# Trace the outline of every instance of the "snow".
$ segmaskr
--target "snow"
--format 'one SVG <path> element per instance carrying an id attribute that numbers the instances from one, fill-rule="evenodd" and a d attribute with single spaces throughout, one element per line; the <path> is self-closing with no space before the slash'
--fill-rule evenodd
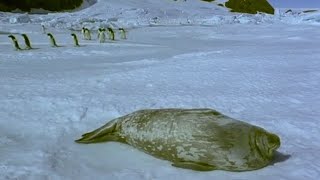
<path id="1" fill-rule="evenodd" d="M 104 179 L 223 179 L 316 179 L 320 177 L 319 111 L 320 103 L 319 91 L 320 87 L 320 55 L 319 12 L 285 14 L 285 9 L 278 9 L 280 13 L 274 16 L 262 14 L 254 15 L 234 14 L 208 3 L 194 1 L 180 2 L 141 0 L 100 1 L 85 9 L 74 12 L 39 15 L 0 13 L 0 151 L 0 179 Z M 73 143 L 81 134 L 99 127 L 112 119 L 140 109 L 149 108 L 171 108 L 213 108 L 227 115 L 262 127 L 279 135 L 282 143 L 274 164 L 260 170 L 240 173 L 221 171 L 199 172 L 172 167 L 169 162 L 157 159 L 126 145 L 118 143 L 109 143 L 82 145 Z M 71 33 L 75 31 L 80 39 L 80 29 L 84 24 L 94 30 L 101 26 L 128 27 L 128 39 L 101 44 L 97 40 L 89 41 L 80 40 L 81 47 L 73 47 Z M 24 51 L 15 51 L 8 37 L 9 33 L 27 33 L 33 46 L 38 49 Z M 42 33 L 41 24 L 45 24 L 48 32 L 52 32 L 61 48 L 50 48 L 48 37 Z M 23 47 L 21 35 L 15 34 Z"/>

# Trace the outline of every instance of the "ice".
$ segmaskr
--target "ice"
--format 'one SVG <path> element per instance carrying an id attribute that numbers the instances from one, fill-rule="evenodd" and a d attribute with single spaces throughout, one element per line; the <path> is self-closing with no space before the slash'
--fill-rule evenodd
<path id="1" fill-rule="evenodd" d="M 107 1 L 100 0 L 74 12 L 53 13 L 37 15 L 33 14 L 0 13 L 0 179 L 55 179 L 161 179 L 286 179 L 320 179 L 319 131 L 320 103 L 319 88 L 320 70 L 320 57 L 319 12 L 305 13 L 298 9 L 289 14 L 280 8 L 275 16 L 263 14 L 252 15 L 232 13 L 213 4 L 196 1 L 113 0 Z M 213 108 L 227 115 L 262 127 L 279 135 L 282 143 L 274 163 L 260 170 L 242 173 L 221 171 L 199 172 L 172 167 L 170 162 L 157 159 L 126 145 L 117 143 L 107 143 L 87 145 L 80 145 L 73 142 L 83 133 L 97 128 L 114 118 L 145 108 L 174 108 Z M 80 30 L 84 25 L 91 29 L 95 39 L 97 30 L 101 26 L 125 27 L 128 31 L 128 40 L 120 40 L 118 34 L 115 42 L 99 43 L 96 39 L 89 41 L 78 39 L 82 47 L 74 47 L 70 33 L 76 33 L 80 39 Z M 15 51 L 7 35 L 14 34 L 23 48 L 25 43 L 19 33 L 27 33 L 35 50 Z M 52 32 L 61 48 L 51 48 L 47 35 L 42 32 L 42 24 L 47 27 L 47 32 Z"/>

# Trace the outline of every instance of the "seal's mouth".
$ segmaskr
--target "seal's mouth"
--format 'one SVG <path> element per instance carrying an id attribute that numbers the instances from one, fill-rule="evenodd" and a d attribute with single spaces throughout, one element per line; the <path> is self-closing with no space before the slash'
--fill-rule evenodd
<path id="1" fill-rule="evenodd" d="M 280 144 L 280 139 L 277 135 L 273 134 L 269 133 L 271 134 L 268 134 L 267 138 L 264 139 L 267 139 L 267 146 L 265 147 L 268 147 L 268 153 L 271 157 L 272 156 L 274 151 L 279 148 L 281 143 Z"/>
<path id="2" fill-rule="evenodd" d="M 262 157 L 266 159 L 269 159 L 273 157 L 274 151 L 280 147 L 280 139 L 277 135 L 270 133 L 264 132 L 260 132 L 258 133 L 257 133 L 255 138 L 255 142 L 257 149 L 258 152 L 261 156 Z"/>

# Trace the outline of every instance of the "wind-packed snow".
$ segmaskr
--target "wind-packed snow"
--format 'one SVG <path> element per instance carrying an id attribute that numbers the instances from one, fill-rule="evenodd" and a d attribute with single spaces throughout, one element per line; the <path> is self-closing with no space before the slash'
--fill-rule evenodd
<path id="1" fill-rule="evenodd" d="M 120 27 L 133 28 L 149 26 L 178 25 L 208 25 L 231 24 L 255 24 L 266 23 L 271 24 L 278 22 L 293 24 L 301 23 L 312 24 L 320 24 L 320 12 L 308 13 L 300 13 L 304 10 L 299 11 L 298 17 L 295 13 L 285 13 L 287 9 L 276 9 L 276 15 L 262 14 L 253 15 L 237 13 L 229 13 L 227 8 L 222 7 L 215 5 L 226 0 L 216 1 L 212 3 L 205 2 L 198 0 L 188 1 L 178 0 L 180 1 L 166 0 L 155 1 L 153 0 L 140 0 L 138 3 L 137 0 L 87 0 L 76 12 L 53 13 L 49 13 L 45 15 L 37 14 L 26 14 L 4 13 L 0 13 L 0 22 L 5 23 L 17 24 L 24 23 L 33 23 L 42 24 L 46 26 L 57 28 L 66 28 L 72 30 L 79 30 L 84 26 L 88 28 L 97 30 L 100 27 L 106 27 L 110 26 L 116 28 Z"/>
<path id="2" fill-rule="evenodd" d="M 199 1 L 178 2 L 142 0 L 112 0 L 100 1 L 85 9 L 74 12 L 40 15 L 0 13 L 0 179 L 38 180 L 47 179 L 133 179 L 158 180 L 183 179 L 282 179 L 287 180 L 320 179 L 320 133 L 319 129 L 320 105 L 320 47 L 319 13 L 301 13 L 297 10 L 292 13 L 285 13 L 281 10 L 274 16 L 262 14 L 255 15 L 233 14 L 215 5 Z M 99 127 L 114 118 L 145 108 L 213 108 L 227 115 L 262 127 L 280 136 L 282 144 L 273 164 L 263 169 L 247 172 L 231 172 L 221 171 L 199 172 L 172 167 L 170 162 L 157 159 L 119 142 L 85 145 L 73 143 L 82 134 Z M 121 40 L 117 33 L 117 41 L 99 44 L 94 31 L 92 42 L 82 40 L 78 30 L 85 25 L 94 30 L 102 26 L 124 27 L 129 29 L 127 40 Z M 27 33 L 35 50 L 15 51 L 8 36 L 11 32 L 17 37 L 22 47 L 24 47 L 23 38 L 17 33 Z M 48 27 L 47 32 L 52 32 L 61 48 L 51 48 L 48 38 L 42 31 L 41 23 Z M 74 47 L 70 32 L 77 32 L 81 47 Z"/>

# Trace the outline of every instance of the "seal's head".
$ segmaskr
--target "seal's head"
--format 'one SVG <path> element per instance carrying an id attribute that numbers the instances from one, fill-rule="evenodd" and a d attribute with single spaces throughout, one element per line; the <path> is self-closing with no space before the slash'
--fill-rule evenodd
<path id="1" fill-rule="evenodd" d="M 273 157 L 274 153 L 280 146 L 280 138 L 276 135 L 272 133 L 267 132 L 263 130 L 260 129 L 255 132 L 255 143 L 257 150 L 257 151 L 262 158 L 266 160 L 271 160 Z"/>

